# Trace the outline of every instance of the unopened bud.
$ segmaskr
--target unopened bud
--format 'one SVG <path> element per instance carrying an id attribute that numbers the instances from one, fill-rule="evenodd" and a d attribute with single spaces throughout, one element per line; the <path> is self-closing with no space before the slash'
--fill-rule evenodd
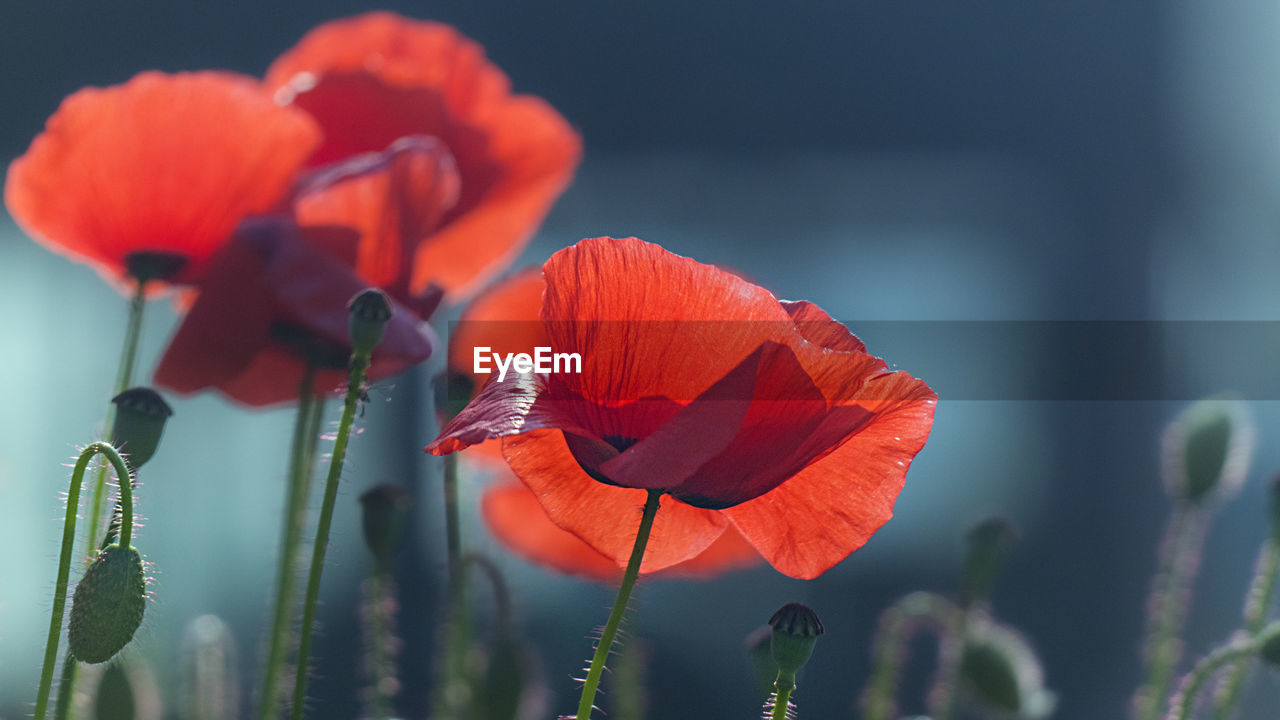
<path id="1" fill-rule="evenodd" d="M 773 658 L 781 673 L 792 675 L 806 663 L 812 654 L 817 638 L 825 632 L 823 625 L 815 612 L 806 606 L 798 603 L 789 603 L 778 610 L 770 619 L 769 624 L 772 628 L 772 636 L 771 647 Z"/>
<path id="2" fill-rule="evenodd" d="M 98 683 L 93 702 L 93 717 L 99 720 L 134 720 L 138 717 L 134 689 L 130 678 L 124 666 L 118 662 L 107 665 Z"/>
<path id="3" fill-rule="evenodd" d="M 1008 554 L 1017 541 L 1017 534 L 1011 522 L 999 517 L 993 517 L 978 523 L 967 533 L 968 551 L 964 562 L 963 579 L 963 598 L 966 605 L 988 598 L 995 578 L 1002 566 Z"/>
<path id="4" fill-rule="evenodd" d="M 350 316 L 350 333 L 354 355 L 369 355 L 381 340 L 387 323 L 392 315 L 392 307 L 388 296 L 379 289 L 371 288 L 359 292 L 347 303 Z"/>
<path id="5" fill-rule="evenodd" d="M 146 606 L 146 584 L 141 554 L 134 547 L 124 548 L 117 544 L 104 548 L 91 564 L 75 590 L 70 617 L 68 637 L 70 650 L 78 660 L 88 663 L 100 663 L 109 660 L 130 641 L 141 622 Z"/>
<path id="6" fill-rule="evenodd" d="M 1239 490 L 1247 472 L 1253 445 L 1254 429 L 1246 408 L 1242 402 L 1235 400 L 1212 398 L 1194 403 L 1181 413 L 1166 429 L 1162 440 L 1163 472 L 1167 490 L 1177 500 L 1197 505 L 1205 503 L 1210 497 L 1229 498 Z"/>
<path id="7" fill-rule="evenodd" d="M 112 429 L 112 444 L 119 449 L 133 470 L 137 470 L 154 455 L 160 441 L 166 421 L 174 413 L 158 392 L 146 387 L 134 387 L 115 396 L 112 401 L 116 406 L 116 416 Z"/>
<path id="8" fill-rule="evenodd" d="M 966 631 L 960 670 L 960 677 L 972 700 L 983 708 L 1021 718 L 1042 718 L 1051 713 L 1055 703 L 1054 695 L 1045 688 L 1043 671 L 1035 652 L 1019 633 L 1009 628 L 989 621 L 975 619 Z"/>
<path id="9" fill-rule="evenodd" d="M 367 545 L 379 564 L 384 565 L 390 561 L 403 539 L 408 521 L 408 512 L 412 503 L 409 493 L 401 487 L 390 484 L 380 484 L 363 493 L 360 498 L 362 506 L 363 532 Z"/>

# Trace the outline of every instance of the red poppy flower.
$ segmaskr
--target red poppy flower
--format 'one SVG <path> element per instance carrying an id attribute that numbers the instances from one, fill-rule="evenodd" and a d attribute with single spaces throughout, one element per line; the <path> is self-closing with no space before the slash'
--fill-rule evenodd
<path id="1" fill-rule="evenodd" d="M 348 247 L 355 242 L 355 232 L 342 228 L 299 229 L 290 217 L 274 216 L 244 222 L 211 267 L 195 301 L 165 353 L 155 374 L 156 383 L 179 393 L 189 393 L 211 387 L 244 404 L 261 406 L 297 400 L 307 358 L 316 365 L 315 391 L 322 392 L 345 385 L 350 354 L 348 300 L 370 284 L 322 248 Z M 374 354 L 368 376 L 371 381 L 396 374 L 430 356 L 432 340 L 417 313 L 393 300 L 394 313 Z"/>
<path id="2" fill-rule="evenodd" d="M 841 325 L 810 303 L 781 303 L 765 290 L 729 274 L 635 239 L 595 238 L 555 254 L 543 267 L 546 289 L 539 313 L 554 351 L 580 354 L 583 372 L 519 376 L 489 383 L 427 449 L 441 455 L 499 436 L 509 465 L 536 495 L 553 522 L 617 562 L 625 562 L 635 537 L 634 519 L 650 488 L 665 492 L 642 568 L 650 572 L 688 560 L 706 549 L 732 524 L 776 569 L 796 577 L 816 577 L 859 547 L 889 518 L 909 464 L 927 438 L 937 397 L 924 383 L 903 372 L 892 372 Z"/>
<path id="3" fill-rule="evenodd" d="M 597 551 L 578 537 L 554 524 L 543 509 L 536 495 L 524 485 L 513 480 L 500 481 L 484 490 L 481 501 L 482 515 L 491 533 L 505 546 L 513 552 L 536 564 L 559 572 L 597 580 L 615 582 L 621 578 L 624 569 L 618 563 Z M 706 577 L 735 569 L 754 566 L 761 562 L 761 555 L 738 531 L 730 527 L 707 548 L 693 558 L 664 569 L 659 573 L 663 576 Z"/>
<path id="4" fill-rule="evenodd" d="M 421 240 L 413 256 L 409 290 L 420 293 L 433 283 L 444 289 L 450 299 L 468 295 L 514 257 L 568 183 L 581 153 L 580 137 L 554 109 L 536 97 L 511 94 L 506 74 L 487 61 L 482 48 L 447 25 L 411 20 L 383 11 L 326 23 L 314 29 L 270 67 L 265 80 L 281 100 L 310 112 L 324 130 L 324 143 L 310 161 L 315 165 L 337 161 L 358 153 L 380 150 L 405 135 L 428 135 L 441 141 L 455 158 L 462 183 L 457 201 L 441 220 L 439 229 Z"/>
<path id="5" fill-rule="evenodd" d="M 221 72 L 166 74 L 146 71 L 120 86 L 83 89 L 66 98 L 25 154 L 9 165 L 4 197 L 11 214 L 29 234 L 52 249 L 93 266 L 111 282 L 124 283 L 130 262 L 142 253 L 160 253 L 178 268 L 160 278 L 179 285 L 197 281 L 243 217 L 275 209 L 290 187 L 300 167 L 321 141 L 317 126 L 303 111 L 277 106 L 254 79 Z"/>

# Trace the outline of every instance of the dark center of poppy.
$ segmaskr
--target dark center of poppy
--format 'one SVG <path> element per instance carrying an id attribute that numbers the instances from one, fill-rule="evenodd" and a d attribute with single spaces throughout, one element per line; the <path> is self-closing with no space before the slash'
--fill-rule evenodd
<path id="1" fill-rule="evenodd" d="M 138 281 L 145 282 L 156 280 L 167 281 L 175 276 L 184 268 L 188 261 L 186 255 L 164 251 L 139 251 L 125 255 L 124 262 L 127 273 Z"/>
<path id="2" fill-rule="evenodd" d="M 351 352 L 350 348 L 326 339 L 307 329 L 294 324 L 278 322 L 271 325 L 270 334 L 273 339 L 287 346 L 300 354 L 304 360 L 314 364 L 318 368 L 335 369 L 339 370 L 346 369 Z"/>
<path id="3" fill-rule="evenodd" d="M 612 434 L 605 434 L 602 439 L 607 443 L 615 448 L 620 453 L 625 451 L 638 442 L 638 438 Z"/>

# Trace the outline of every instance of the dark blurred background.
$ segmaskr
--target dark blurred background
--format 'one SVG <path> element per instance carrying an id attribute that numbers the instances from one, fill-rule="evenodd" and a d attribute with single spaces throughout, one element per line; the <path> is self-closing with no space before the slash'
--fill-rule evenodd
<path id="1" fill-rule="evenodd" d="M 530 265 L 584 236 L 633 234 L 704 261 L 733 267 L 781 296 L 810 298 L 860 333 L 872 351 L 928 381 L 937 372 L 990 374 L 993 360 L 983 352 L 862 333 L 858 321 L 1057 320 L 1274 320 L 1279 306 L 1280 212 L 1279 8 L 1264 2 L 1085 0 L 1073 3 L 984 2 L 604 3 L 576 0 L 504 2 L 387 3 L 406 15 L 447 21 L 480 42 L 519 90 L 544 96 L 581 130 L 587 147 L 582 170 L 523 258 Z M 952 400 L 943 392 L 933 436 L 913 467 L 893 521 L 862 550 L 818 580 L 800 583 L 764 567 L 704 583 L 658 579 L 639 588 L 633 630 L 649 650 L 650 717 L 745 717 L 759 709 L 740 647 L 742 638 L 786 601 L 804 601 L 822 613 L 828 629 L 796 696 L 803 717 L 849 717 L 869 669 L 869 640 L 877 613 L 905 591 L 956 587 L 964 529 L 989 513 L 1007 515 L 1024 538 L 996 593 L 996 613 L 1023 630 L 1040 652 L 1063 718 L 1121 716 L 1138 681 L 1143 605 L 1168 504 L 1159 488 L 1159 430 L 1191 397 L 987 400 L 972 392 Z M 89 271 L 39 249 L 7 221 L 0 228 L 0 306 L 11 309 L 3 346 L 11 410 L 0 415 L 0 488 L 11 537 L 31 537 L 30 549 L 0 562 L 0 718 L 29 713 L 48 604 L 65 477 L 57 466 L 95 431 L 112 375 L 125 305 Z M 153 664 L 160 686 L 171 692 L 181 627 L 200 613 L 218 613 L 235 628 L 247 683 L 256 683 L 274 556 L 290 412 L 249 415 L 216 398 L 179 399 L 164 449 L 146 470 L 141 547 L 156 564 L 155 599 L 135 654 Z M 350 2 L 157 4 L 134 0 L 104 4 L 7 3 L 0 14 L 0 160 L 20 155 L 63 96 L 83 86 L 119 83 L 138 71 L 224 68 L 260 76 L 272 59 L 319 22 L 372 8 Z M 418 454 L 433 428 L 422 412 L 426 372 L 399 380 L 372 404 L 344 487 L 326 585 L 314 688 L 319 717 L 355 717 L 360 679 L 353 669 L 358 583 L 365 569 L 354 501 L 362 488 L 387 479 L 413 486 L 419 496 L 415 541 L 401 562 L 406 655 L 403 715 L 425 717 L 439 586 L 443 557 L 437 465 Z M 1273 443 L 1280 412 L 1268 398 L 1249 398 L 1260 441 L 1249 482 L 1210 535 L 1187 637 L 1190 656 L 1204 653 L 1234 630 L 1257 544 L 1265 532 L 1262 478 L 1280 465 Z M 613 592 L 506 559 L 522 627 L 539 647 L 554 714 L 571 709 L 592 623 L 602 623 Z M 1050 384 L 1133 360 L 1069 348 L 993 369 Z M 142 358 L 157 357 L 175 317 L 159 305 L 148 318 Z M 1253 718 L 1280 697 L 1274 676 L 1251 692 Z M 1231 391 L 1211 354 L 1188 372 Z M 1178 347 L 1149 348 L 1152 372 L 1177 361 Z M 501 555 L 472 518 L 469 541 Z M 233 458 L 231 474 L 215 470 L 218 452 Z"/>

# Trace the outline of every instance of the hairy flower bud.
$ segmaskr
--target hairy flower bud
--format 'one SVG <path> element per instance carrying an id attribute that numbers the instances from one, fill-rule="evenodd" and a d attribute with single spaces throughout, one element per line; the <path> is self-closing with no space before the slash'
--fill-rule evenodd
<path id="1" fill-rule="evenodd" d="M 70 650 L 78 660 L 88 663 L 100 663 L 109 660 L 130 641 L 141 622 L 146 604 L 146 583 L 141 555 L 134 547 L 124 548 L 117 544 L 103 549 L 95 559 L 76 588 L 71 609 L 68 637 Z"/>
<path id="2" fill-rule="evenodd" d="M 769 624 L 773 629 L 771 645 L 773 658 L 782 674 L 792 675 L 808 661 L 816 644 L 817 637 L 825 632 L 823 625 L 815 612 L 806 606 L 798 603 L 789 603 L 778 610 L 770 619 Z"/>
<path id="3" fill-rule="evenodd" d="M 399 486 L 385 483 L 372 488 L 359 496 L 362 507 L 363 533 L 366 543 L 380 566 L 389 562 L 401 543 L 405 532 L 411 500 L 409 493 Z"/>
<path id="4" fill-rule="evenodd" d="M 116 416 L 112 429 L 112 444 L 119 449 L 133 470 L 137 470 L 154 455 L 160 441 L 166 421 L 174 413 L 158 392 L 146 387 L 134 387 L 115 396 L 112 401 L 116 406 Z"/>
<path id="5" fill-rule="evenodd" d="M 1199 505 L 1213 498 L 1229 498 L 1239 490 L 1247 472 L 1253 447 L 1254 429 L 1246 407 L 1241 401 L 1218 398 L 1211 398 L 1196 402 L 1183 411 L 1166 429 L 1162 441 L 1163 473 L 1167 491 L 1178 501 Z"/>
<path id="6" fill-rule="evenodd" d="M 387 323 L 392 315 L 392 307 L 389 299 L 385 293 L 375 288 L 369 288 L 355 295 L 347 304 L 350 315 L 350 333 L 354 355 L 369 355 L 381 340 Z"/>
<path id="7" fill-rule="evenodd" d="M 1035 652 L 1021 635 L 1012 629 L 984 619 L 975 618 L 967 627 L 960 669 L 960 679 L 970 698 L 981 707 L 1021 718 L 1042 718 L 1051 713 L 1055 703 L 1054 695 L 1044 687 L 1043 671 Z"/>

